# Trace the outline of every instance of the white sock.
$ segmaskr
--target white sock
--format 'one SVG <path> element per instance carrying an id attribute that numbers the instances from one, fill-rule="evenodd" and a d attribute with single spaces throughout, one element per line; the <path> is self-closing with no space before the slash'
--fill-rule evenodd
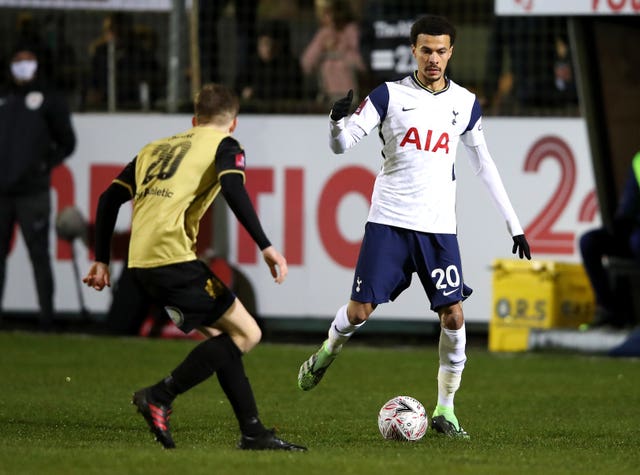
<path id="1" fill-rule="evenodd" d="M 438 382 L 438 405 L 454 408 L 454 398 L 456 391 L 460 388 L 462 374 L 466 360 L 465 350 L 466 344 L 466 333 L 464 324 L 459 330 L 449 330 L 441 327 L 439 343 L 439 358 L 440 364 L 437 378 Z"/>
<path id="2" fill-rule="evenodd" d="M 335 317 L 330 326 L 328 333 L 328 338 L 326 348 L 330 353 L 338 353 L 342 348 L 343 344 L 347 342 L 349 338 L 353 335 L 358 328 L 362 326 L 365 322 L 357 325 L 350 324 L 347 314 L 347 305 L 343 305 L 337 312 Z"/>

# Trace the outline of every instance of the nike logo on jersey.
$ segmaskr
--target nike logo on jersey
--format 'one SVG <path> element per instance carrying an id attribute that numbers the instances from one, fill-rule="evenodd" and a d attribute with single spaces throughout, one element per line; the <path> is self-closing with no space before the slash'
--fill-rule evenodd
<path id="1" fill-rule="evenodd" d="M 402 107 L 402 111 L 409 111 L 414 110 L 417 108 L 415 107 Z"/>
<path id="2" fill-rule="evenodd" d="M 446 296 L 450 295 L 457 291 L 457 288 L 454 289 L 450 291 L 445 291 L 444 290 L 443 295 Z"/>

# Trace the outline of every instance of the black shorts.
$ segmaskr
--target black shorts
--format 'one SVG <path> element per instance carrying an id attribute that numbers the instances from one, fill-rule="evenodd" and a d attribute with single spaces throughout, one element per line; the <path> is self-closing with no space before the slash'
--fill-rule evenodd
<path id="1" fill-rule="evenodd" d="M 200 326 L 209 326 L 217 320 L 230 308 L 236 297 L 234 293 L 217 277 L 205 263 L 199 260 L 152 268 L 131 268 L 134 278 L 155 303 L 165 311 L 171 319 L 183 332 L 187 333 Z"/>

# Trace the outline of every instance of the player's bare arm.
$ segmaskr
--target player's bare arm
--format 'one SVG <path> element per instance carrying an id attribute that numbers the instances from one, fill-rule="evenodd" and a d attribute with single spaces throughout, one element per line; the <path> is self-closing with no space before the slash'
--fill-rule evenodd
<path id="1" fill-rule="evenodd" d="M 278 252 L 272 245 L 262 250 L 262 254 L 265 261 L 269 267 L 271 274 L 274 278 L 276 283 L 280 284 L 283 283 L 288 273 L 288 269 L 287 262 L 283 255 Z"/>

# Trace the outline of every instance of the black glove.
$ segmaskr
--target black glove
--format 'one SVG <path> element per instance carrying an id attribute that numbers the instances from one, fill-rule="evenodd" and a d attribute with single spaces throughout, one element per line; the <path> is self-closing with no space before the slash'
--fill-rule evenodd
<path id="1" fill-rule="evenodd" d="M 531 258 L 530 248 L 524 234 L 519 235 L 513 236 L 513 241 L 514 243 L 512 249 L 512 253 L 515 254 L 517 253 L 521 259 L 525 256 L 529 261 Z"/>
<path id="2" fill-rule="evenodd" d="M 330 115 L 332 120 L 337 121 L 348 115 L 353 97 L 353 90 L 351 89 L 345 97 L 338 100 L 333 104 Z"/>

